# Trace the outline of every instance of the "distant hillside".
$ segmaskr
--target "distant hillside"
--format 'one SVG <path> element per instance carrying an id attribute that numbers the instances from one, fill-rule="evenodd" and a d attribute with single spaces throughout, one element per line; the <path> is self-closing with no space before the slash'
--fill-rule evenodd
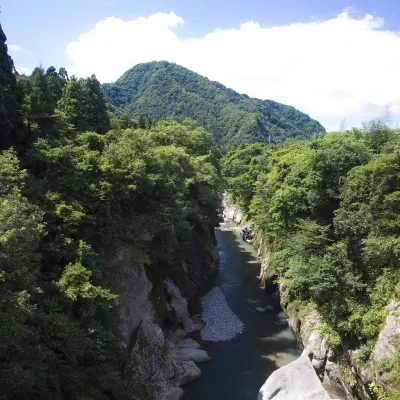
<path id="1" fill-rule="evenodd" d="M 141 115 L 150 116 L 153 120 L 168 119 L 174 119 L 180 122 L 189 117 L 197 121 L 207 130 L 214 134 L 215 140 L 225 150 L 243 143 L 268 142 L 270 134 L 272 140 L 277 143 L 284 141 L 288 138 L 307 139 L 315 133 L 326 132 L 320 123 L 292 107 L 269 100 L 252 99 L 246 95 L 240 94 L 187 69 L 176 64 L 163 61 L 146 63 L 137 65 L 123 74 L 115 83 L 102 85 L 107 100 L 115 107 L 117 113 L 126 113 L 132 117 L 137 118 Z"/>

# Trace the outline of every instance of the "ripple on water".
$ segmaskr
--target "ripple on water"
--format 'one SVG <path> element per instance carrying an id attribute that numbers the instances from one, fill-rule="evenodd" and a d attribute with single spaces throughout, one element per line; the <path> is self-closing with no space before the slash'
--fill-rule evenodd
<path id="1" fill-rule="evenodd" d="M 244 331 L 244 324 L 229 307 L 226 301 L 225 295 L 219 287 L 215 287 L 201 299 L 202 309 L 202 318 L 206 324 L 201 332 L 201 336 L 203 340 L 215 342 L 230 340 Z"/>

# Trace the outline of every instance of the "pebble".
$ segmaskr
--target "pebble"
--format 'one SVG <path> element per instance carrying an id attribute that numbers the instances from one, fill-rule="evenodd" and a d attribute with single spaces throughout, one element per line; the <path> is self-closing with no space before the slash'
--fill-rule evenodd
<path id="1" fill-rule="evenodd" d="M 215 342 L 226 341 L 230 340 L 244 331 L 244 324 L 230 308 L 227 303 L 225 296 L 220 288 L 216 287 L 208 293 L 201 299 L 202 309 L 202 318 L 206 325 L 201 332 L 201 336 L 203 340 Z"/>

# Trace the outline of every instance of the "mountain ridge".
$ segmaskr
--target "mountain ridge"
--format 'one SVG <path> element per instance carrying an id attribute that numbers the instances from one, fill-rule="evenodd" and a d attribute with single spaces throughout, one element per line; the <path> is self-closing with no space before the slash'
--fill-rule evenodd
<path id="1" fill-rule="evenodd" d="M 115 109 L 116 113 L 120 114 L 125 113 L 134 118 L 138 118 L 142 115 L 149 116 L 154 120 L 169 119 L 174 119 L 180 122 L 187 118 L 192 118 L 214 135 L 216 142 L 225 150 L 239 145 L 260 142 L 267 143 L 271 140 L 277 144 L 289 138 L 296 139 L 308 139 L 317 133 L 325 133 L 323 126 L 317 121 L 293 107 L 270 100 L 252 98 L 245 94 L 241 94 L 216 81 L 212 81 L 205 77 L 177 64 L 164 61 L 152 62 L 138 64 L 124 73 L 115 83 L 107 83 L 102 85 L 103 91 L 107 100 Z"/>

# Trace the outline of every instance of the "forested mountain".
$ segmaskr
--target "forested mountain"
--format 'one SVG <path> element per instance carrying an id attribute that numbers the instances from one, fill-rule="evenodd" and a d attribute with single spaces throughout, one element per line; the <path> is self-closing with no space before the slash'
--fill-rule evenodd
<path id="1" fill-rule="evenodd" d="M 156 121 L 163 119 L 170 119 L 181 121 L 188 117 L 194 119 L 208 131 L 212 133 L 217 143 L 225 150 L 237 146 L 242 143 L 252 143 L 261 142 L 268 143 L 270 134 L 272 142 L 279 143 L 289 138 L 304 139 L 309 139 L 316 133 L 326 132 L 322 125 L 305 114 L 292 107 L 269 100 L 252 99 L 246 95 L 240 94 L 189 70 L 176 64 L 163 61 L 140 64 L 129 70 L 114 83 L 102 85 L 107 100 L 113 105 L 118 114 L 127 113 L 130 117 L 138 119 L 142 116 L 147 116 Z"/>

